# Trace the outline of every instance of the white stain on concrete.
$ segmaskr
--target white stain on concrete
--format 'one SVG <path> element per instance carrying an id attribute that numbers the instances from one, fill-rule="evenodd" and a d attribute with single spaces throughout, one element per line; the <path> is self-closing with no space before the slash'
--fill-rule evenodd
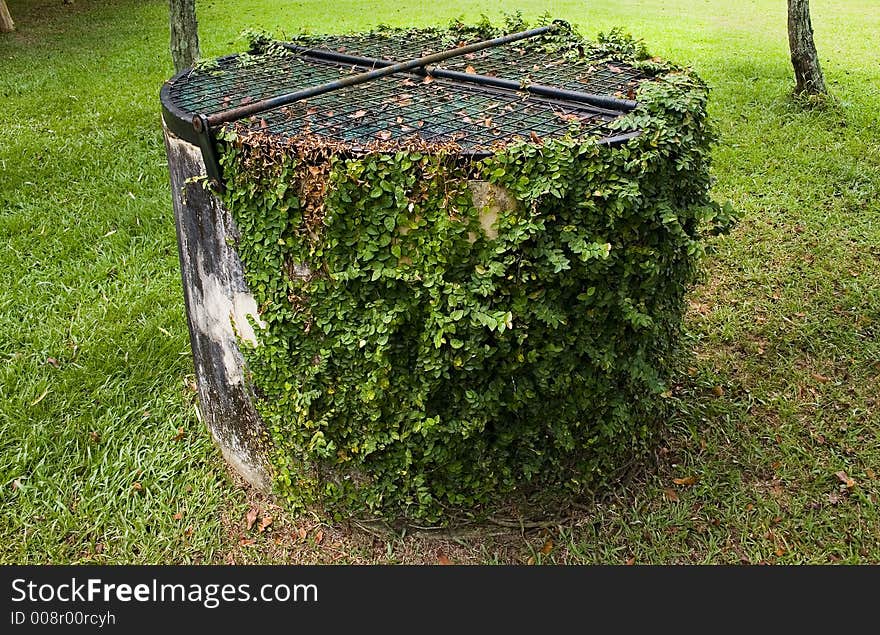
<path id="1" fill-rule="evenodd" d="M 504 213 L 512 211 L 516 208 L 516 202 L 506 189 L 487 181 L 473 180 L 468 182 L 474 205 L 479 211 L 479 219 L 482 231 L 489 240 L 493 240 L 498 237 L 498 223 L 500 216 Z M 470 241 L 474 242 L 476 237 Z"/>
<path id="2" fill-rule="evenodd" d="M 230 383 L 240 383 L 244 382 L 243 361 L 238 350 L 239 340 L 257 346 L 259 342 L 250 318 L 261 328 L 265 328 L 265 324 L 259 317 L 257 305 L 253 296 L 249 293 L 232 290 L 219 279 L 217 275 L 207 273 L 197 264 L 199 279 L 201 283 L 201 294 L 197 288 L 192 289 L 193 294 L 191 310 L 191 317 L 195 322 L 197 330 L 206 335 L 222 349 L 225 374 Z"/>

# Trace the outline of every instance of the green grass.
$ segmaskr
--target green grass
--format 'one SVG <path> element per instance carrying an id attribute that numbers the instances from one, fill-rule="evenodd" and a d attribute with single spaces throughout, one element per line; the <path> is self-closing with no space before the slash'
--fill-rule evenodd
<path id="1" fill-rule="evenodd" d="M 167 55 L 166 2 L 10 0 L 18 32 L 0 37 L 0 231 L 5 247 L 0 258 L 0 557 L 2 563 L 371 562 L 543 562 L 596 563 L 880 562 L 880 139 L 880 70 L 875 53 L 880 14 L 873 0 L 813 0 L 813 19 L 819 51 L 836 104 L 822 111 L 799 108 L 787 98 L 793 80 L 787 59 L 784 2 L 761 0 L 739 3 L 681 0 L 520 3 L 528 18 L 549 10 L 591 34 L 618 25 L 645 39 L 654 53 L 695 67 L 714 89 L 710 110 L 723 139 L 715 151 L 716 197 L 731 200 L 745 216 L 733 235 L 715 242 L 705 281 L 693 294 L 687 332 L 694 357 L 673 391 L 675 411 L 655 461 L 618 488 L 542 529 L 499 525 L 397 534 L 371 527 L 322 525 L 310 516 L 293 517 L 233 482 L 196 414 L 158 103 L 158 87 L 173 72 Z M 240 49 L 236 36 L 245 26 L 283 32 L 352 30 L 382 23 L 425 25 L 498 14 L 510 3 L 465 1 L 434 3 L 348 2 L 315 2 L 200 2 L 202 49 L 209 57 Z M 246 531 L 244 516 L 250 505 L 276 518 L 265 532 Z M 841 470 L 856 482 L 848 489 L 835 474 Z M 674 484 L 674 480 L 695 477 L 693 485 Z"/>

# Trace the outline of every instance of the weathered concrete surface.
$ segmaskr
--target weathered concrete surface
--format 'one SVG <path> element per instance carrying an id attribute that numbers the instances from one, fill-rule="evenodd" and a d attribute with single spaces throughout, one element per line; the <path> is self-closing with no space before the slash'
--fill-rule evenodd
<path id="1" fill-rule="evenodd" d="M 494 240 L 498 235 L 498 221 L 503 214 L 513 211 L 516 207 L 516 201 L 506 189 L 487 181 L 473 180 L 468 182 L 474 205 L 479 211 L 479 218 L 482 231 L 489 240 Z M 475 242 L 476 237 L 471 235 L 471 242 Z"/>
<path id="2" fill-rule="evenodd" d="M 247 378 L 246 363 L 239 347 L 239 339 L 257 346 L 259 337 L 247 316 L 251 316 L 260 324 L 256 304 L 245 283 L 241 262 L 234 248 L 237 232 L 233 219 L 215 196 L 191 179 L 205 174 L 205 168 L 199 148 L 180 139 L 166 129 L 165 134 L 183 287 L 202 417 L 225 458 L 249 484 L 264 491 L 270 489 L 271 481 L 266 452 L 267 437 L 264 425 L 254 407 L 254 396 Z"/>

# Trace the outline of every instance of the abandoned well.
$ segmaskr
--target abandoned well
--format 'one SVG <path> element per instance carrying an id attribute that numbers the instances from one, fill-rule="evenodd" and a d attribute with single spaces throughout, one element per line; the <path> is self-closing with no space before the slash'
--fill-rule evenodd
<path id="1" fill-rule="evenodd" d="M 225 57 L 183 72 L 165 84 L 161 95 L 186 305 L 202 415 L 228 461 L 252 484 L 265 490 L 272 483 L 296 502 L 330 499 L 343 506 L 436 519 L 444 508 L 473 505 L 530 485 L 561 484 L 573 490 L 612 470 L 621 453 L 642 447 L 661 408 L 664 383 L 676 344 L 684 293 L 693 276 L 703 232 L 721 217 L 708 196 L 706 87 L 693 75 L 646 56 L 638 43 L 618 35 L 590 44 L 559 22 L 520 32 L 457 24 L 447 30 L 388 30 L 356 35 L 303 37 L 285 43 L 257 37 L 249 53 Z"/>

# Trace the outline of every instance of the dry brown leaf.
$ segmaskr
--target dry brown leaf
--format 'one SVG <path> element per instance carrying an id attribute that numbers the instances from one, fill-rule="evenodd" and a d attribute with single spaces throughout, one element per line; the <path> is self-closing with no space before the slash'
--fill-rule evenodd
<path id="1" fill-rule="evenodd" d="M 179 441 L 183 439 L 186 433 L 183 427 L 179 427 L 177 432 L 176 435 L 171 439 L 174 441 Z"/>
<path id="2" fill-rule="evenodd" d="M 90 440 L 94 443 L 98 443 L 100 440 L 100 436 L 97 432 L 93 431 L 89 431 L 89 436 Z"/>
<path id="3" fill-rule="evenodd" d="M 720 397 L 724 395 L 724 391 L 723 387 L 719 386 L 714 386 L 712 389 L 713 394 L 718 397 Z"/>
<path id="4" fill-rule="evenodd" d="M 316 545 L 320 545 L 324 538 L 324 534 L 323 530 L 319 529 L 316 533 L 314 537 L 314 542 Z"/>
<path id="5" fill-rule="evenodd" d="M 627 566 L 631 566 L 635 565 L 636 560 L 634 556 L 629 558 L 628 558 L 625 563 Z"/>
<path id="6" fill-rule="evenodd" d="M 182 520 L 183 516 L 184 515 L 180 512 L 178 512 L 173 515 L 173 519 L 177 521 Z"/>
<path id="7" fill-rule="evenodd" d="M 873 469 L 869 467 L 870 468 L 866 468 L 865 472 L 868 478 L 872 480 L 876 478 L 876 475 Z"/>
<path id="8" fill-rule="evenodd" d="M 59 368 L 60 365 L 56 358 L 51 357 L 47 357 L 46 363 L 51 365 L 56 368 Z"/>
<path id="9" fill-rule="evenodd" d="M 750 503 L 746 505 L 745 510 L 747 512 L 751 511 L 754 509 L 754 505 Z"/>
<path id="10" fill-rule="evenodd" d="M 829 377 L 822 375 L 818 373 L 812 372 L 811 377 L 815 380 L 821 383 L 826 383 L 831 380 L 830 379 Z"/>
<path id="11" fill-rule="evenodd" d="M 711 306 L 706 303 L 696 301 L 692 301 L 688 303 L 690 309 L 699 313 L 702 315 L 709 315 L 711 312 Z"/>
<path id="12" fill-rule="evenodd" d="M 529 565 L 534 565 L 536 561 L 534 556 L 530 556 L 527 560 L 526 564 Z"/>
<path id="13" fill-rule="evenodd" d="M 297 529 L 297 537 L 301 540 L 306 540 L 308 533 L 306 529 L 301 527 Z"/>
<path id="14" fill-rule="evenodd" d="M 246 523 L 247 530 L 251 530 L 253 526 L 257 519 L 259 513 L 257 508 L 253 507 L 249 509 L 246 515 Z"/>
<path id="15" fill-rule="evenodd" d="M 425 84 L 429 84 L 433 82 L 434 80 L 434 78 L 432 76 L 428 75 L 426 75 L 423 80 L 424 85 Z"/>
<path id="16" fill-rule="evenodd" d="M 852 477 L 848 476 L 846 472 L 841 470 L 835 474 L 840 481 L 845 485 L 847 489 L 851 489 L 855 487 L 856 482 Z"/>
<path id="17" fill-rule="evenodd" d="M 776 556 L 779 557 L 783 556 L 785 553 L 785 549 L 780 546 L 776 548 L 775 553 Z"/>
<path id="18" fill-rule="evenodd" d="M 533 131 L 530 132 L 530 137 L 533 143 L 539 144 L 539 145 L 543 143 L 542 139 Z"/>
<path id="19" fill-rule="evenodd" d="M 240 540 L 240 545 L 243 546 L 251 546 L 255 544 L 256 540 L 252 538 L 246 538 L 242 537 Z"/>
<path id="20" fill-rule="evenodd" d="M 449 558 L 442 552 L 438 552 L 437 557 L 437 561 L 439 565 L 451 565 L 453 564 Z"/>
<path id="21" fill-rule="evenodd" d="M 546 555 L 550 554 L 553 549 L 554 545 L 552 538 L 548 538 L 542 547 L 540 551 L 541 555 Z"/>
<path id="22" fill-rule="evenodd" d="M 475 69 L 472 65 L 468 65 L 465 69 L 465 73 L 470 74 L 476 74 L 476 70 Z"/>
<path id="23" fill-rule="evenodd" d="M 270 516 L 264 516 L 261 520 L 257 530 L 261 533 L 263 532 L 273 523 L 273 518 Z"/>
<path id="24" fill-rule="evenodd" d="M 368 113 L 364 110 L 359 110 L 349 115 L 349 118 L 356 119 L 358 119 L 363 117 Z"/>
<path id="25" fill-rule="evenodd" d="M 392 137 L 392 133 L 388 131 L 380 131 L 376 133 L 377 137 L 382 140 L 388 140 Z"/>
<path id="26" fill-rule="evenodd" d="M 695 484 L 698 478 L 694 476 L 687 476 L 689 477 L 678 478 L 674 478 L 673 481 L 674 484 L 684 486 L 690 486 Z"/>
<path id="27" fill-rule="evenodd" d="M 492 125 L 492 119 L 491 117 L 487 117 L 482 123 L 485 127 L 491 127 Z"/>
<path id="28" fill-rule="evenodd" d="M 679 502 L 679 497 L 675 490 L 671 488 L 664 488 L 664 494 L 667 499 L 672 502 Z"/>
<path id="29" fill-rule="evenodd" d="M 141 483 L 136 481 L 132 484 L 132 488 L 134 491 L 138 491 L 138 492 L 143 490 L 143 487 Z"/>

